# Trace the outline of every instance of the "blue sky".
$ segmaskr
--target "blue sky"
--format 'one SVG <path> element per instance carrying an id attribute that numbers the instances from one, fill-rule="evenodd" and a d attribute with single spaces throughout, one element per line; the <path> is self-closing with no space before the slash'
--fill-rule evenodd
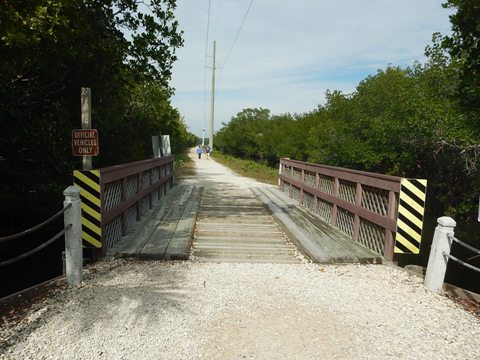
<path id="1" fill-rule="evenodd" d="M 424 48 L 430 43 L 433 32 L 449 33 L 450 27 L 449 18 L 450 10 L 443 9 L 439 0 L 254 0 L 228 61 L 224 63 L 251 0 L 211 0 L 210 26 L 207 55 L 211 56 L 213 39 L 217 42 L 217 66 L 224 66 L 216 71 L 215 122 L 215 131 L 245 107 L 261 107 L 270 109 L 272 114 L 308 112 L 325 102 L 324 94 L 328 90 L 339 90 L 349 94 L 362 79 L 389 65 L 410 66 L 415 60 L 424 61 Z M 204 77 L 205 49 L 207 32 L 208 0 L 177 0 L 176 16 L 184 33 L 185 46 L 177 52 L 179 59 L 174 65 L 171 85 L 177 90 L 172 100 L 173 106 L 178 108 L 191 132 L 200 136 L 205 119 L 207 135 L 209 130 L 211 69 L 206 72 L 206 93 L 204 97 Z"/>

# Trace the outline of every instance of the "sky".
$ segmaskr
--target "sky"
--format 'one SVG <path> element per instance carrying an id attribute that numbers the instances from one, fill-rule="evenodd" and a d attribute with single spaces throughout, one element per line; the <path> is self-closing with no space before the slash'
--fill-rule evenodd
<path id="1" fill-rule="evenodd" d="M 177 0 L 176 16 L 185 41 L 184 47 L 177 51 L 178 61 L 174 64 L 171 85 L 176 90 L 171 102 L 184 118 L 190 132 L 200 136 L 205 123 L 206 138 L 210 127 L 210 95 L 211 89 L 213 41 L 216 40 L 216 51 L 215 132 L 239 112 L 246 108 L 262 107 L 270 110 L 271 114 L 296 113 L 300 114 L 311 111 L 325 103 L 325 91 L 338 90 L 350 94 L 362 79 L 390 65 L 406 67 L 417 61 L 425 62 L 424 49 L 430 43 L 433 32 L 450 33 L 449 15 L 452 11 L 441 8 L 441 0 L 253 0 L 246 19 L 245 15 L 252 0 L 210 0 L 210 22 L 208 16 L 209 0 Z M 207 71 L 204 72 L 207 46 Z M 244 18 L 243 28 L 238 32 Z M 207 23 L 209 28 L 207 41 Z"/>

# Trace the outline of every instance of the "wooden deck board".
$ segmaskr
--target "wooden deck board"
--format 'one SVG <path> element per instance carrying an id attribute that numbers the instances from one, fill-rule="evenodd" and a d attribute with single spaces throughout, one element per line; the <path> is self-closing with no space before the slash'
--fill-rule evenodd
<path id="1" fill-rule="evenodd" d="M 329 224 L 284 195 L 278 190 L 274 188 L 252 188 L 251 190 L 262 200 L 276 218 L 283 224 L 285 229 L 299 248 L 315 262 L 322 263 L 343 263 L 348 262 L 371 263 L 377 263 L 382 261 L 381 256 L 366 248 Z"/>
<path id="2" fill-rule="evenodd" d="M 117 249 L 115 249 L 115 255 L 119 257 L 138 257 L 142 259 L 153 259 L 157 260 L 166 259 L 188 259 L 190 252 L 196 217 L 198 213 L 198 208 L 200 200 L 201 188 L 194 186 L 181 185 L 173 188 L 163 200 L 159 206 L 155 207 L 154 212 L 149 218 L 139 223 L 135 232 L 125 238 Z"/>

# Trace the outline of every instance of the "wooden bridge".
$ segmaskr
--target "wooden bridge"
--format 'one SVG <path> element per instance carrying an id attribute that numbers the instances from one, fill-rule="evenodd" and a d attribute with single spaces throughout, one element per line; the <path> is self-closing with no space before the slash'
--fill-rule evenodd
<path id="1" fill-rule="evenodd" d="M 384 258 L 393 259 L 393 243 L 400 178 L 329 168 L 317 167 L 285 159 L 280 164 L 279 187 L 262 184 L 240 177 L 214 161 L 194 159 L 198 175 L 179 182 L 176 186 L 166 188 L 156 205 L 145 213 L 142 220 L 128 230 L 127 234 L 107 249 L 108 254 L 123 257 L 137 257 L 143 259 L 190 260 L 199 261 L 230 262 L 295 263 L 306 257 L 317 263 L 381 263 Z M 309 184 L 308 176 L 313 177 Z"/>

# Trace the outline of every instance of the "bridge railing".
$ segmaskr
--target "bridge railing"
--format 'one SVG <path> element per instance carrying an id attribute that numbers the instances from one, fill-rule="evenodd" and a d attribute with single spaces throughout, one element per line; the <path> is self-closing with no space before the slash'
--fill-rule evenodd
<path id="1" fill-rule="evenodd" d="M 390 260 L 393 259 L 397 221 L 398 204 L 402 178 L 398 177 L 371 173 L 286 159 L 280 159 L 279 178 L 279 188 L 300 203 L 363 245 Z"/>
<path id="2" fill-rule="evenodd" d="M 116 245 L 120 240 L 131 228 L 173 185 L 174 156 L 164 156 L 166 157 L 145 160 L 93 170 L 74 172 L 74 185 L 81 190 L 82 210 L 82 236 L 84 244 L 90 247 L 94 247 L 100 250 L 100 255 L 104 255 L 110 249 Z"/>

